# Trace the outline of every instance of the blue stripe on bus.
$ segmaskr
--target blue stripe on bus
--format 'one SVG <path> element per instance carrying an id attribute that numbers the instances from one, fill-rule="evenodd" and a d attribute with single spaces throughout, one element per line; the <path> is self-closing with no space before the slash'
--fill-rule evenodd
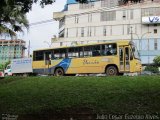
<path id="1" fill-rule="evenodd" d="M 66 72 L 70 65 L 71 61 L 71 59 L 64 59 L 57 65 L 55 66 L 58 67 L 62 67 L 64 70 Z"/>
<path id="2" fill-rule="evenodd" d="M 63 59 L 58 65 L 50 67 L 51 68 L 43 68 L 37 69 L 33 69 L 33 72 L 39 74 L 54 74 L 54 71 L 56 67 L 62 67 L 65 73 L 67 71 L 70 65 L 71 61 L 71 59 Z"/>

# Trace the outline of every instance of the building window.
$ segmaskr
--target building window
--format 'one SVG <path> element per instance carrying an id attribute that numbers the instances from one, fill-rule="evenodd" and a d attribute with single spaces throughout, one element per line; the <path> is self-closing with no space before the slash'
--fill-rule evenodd
<path id="1" fill-rule="evenodd" d="M 112 35 L 112 26 L 110 26 L 110 35 Z"/>
<path id="2" fill-rule="evenodd" d="M 158 50 L 158 44 L 157 39 L 154 39 L 154 50 Z"/>
<path id="3" fill-rule="evenodd" d="M 131 27 L 130 25 L 127 25 L 127 33 L 128 35 L 131 34 L 130 32 L 132 28 Z"/>
<path id="4" fill-rule="evenodd" d="M 110 8 L 113 7 L 118 6 L 119 2 L 119 0 L 101 0 L 101 7 L 106 7 Z"/>
<path id="5" fill-rule="evenodd" d="M 90 27 L 89 35 L 91 38 L 92 34 L 92 27 Z"/>
<path id="6" fill-rule="evenodd" d="M 63 42 L 60 42 L 60 46 L 64 45 L 63 44 Z"/>
<path id="7" fill-rule="evenodd" d="M 154 27 L 157 27 L 157 24 L 154 24 Z"/>
<path id="8" fill-rule="evenodd" d="M 87 36 L 90 37 L 92 36 L 92 27 L 88 27 L 88 29 Z"/>
<path id="9" fill-rule="evenodd" d="M 88 2 L 90 3 L 79 4 L 79 8 L 81 9 L 85 9 L 94 8 L 94 2 Z"/>
<path id="10" fill-rule="evenodd" d="M 84 27 L 82 27 L 81 30 L 81 37 L 84 37 Z"/>
<path id="11" fill-rule="evenodd" d="M 64 27 L 64 22 L 65 18 L 64 18 L 60 20 L 59 23 L 59 27 L 60 29 L 63 25 Z"/>
<path id="12" fill-rule="evenodd" d="M 142 9 L 142 17 L 145 16 L 158 16 L 159 15 L 160 7 L 154 7 L 150 8 L 146 8 Z"/>
<path id="13" fill-rule="evenodd" d="M 101 12 L 101 21 L 115 21 L 116 19 L 116 11 L 103 11 L 105 12 Z"/>
<path id="14" fill-rule="evenodd" d="M 78 23 L 79 21 L 79 16 L 75 16 L 75 23 Z"/>
<path id="15" fill-rule="evenodd" d="M 154 34 L 157 34 L 157 29 L 154 29 Z"/>
<path id="16" fill-rule="evenodd" d="M 130 10 L 130 19 L 134 19 L 134 14 L 133 10 L 134 9 Z"/>
<path id="17" fill-rule="evenodd" d="M 76 37 L 78 37 L 78 28 L 76 28 Z"/>
<path id="18" fill-rule="evenodd" d="M 103 29 L 103 36 L 106 36 L 107 34 L 106 26 L 104 26 Z"/>
<path id="19" fill-rule="evenodd" d="M 125 19 L 126 21 L 126 10 L 123 10 L 123 17 L 122 15 L 124 21 Z"/>
<path id="20" fill-rule="evenodd" d="M 68 27 L 66 30 L 66 37 L 68 37 Z"/>
<path id="21" fill-rule="evenodd" d="M 92 13 L 91 13 L 89 14 L 88 15 L 88 22 L 92 22 Z"/>

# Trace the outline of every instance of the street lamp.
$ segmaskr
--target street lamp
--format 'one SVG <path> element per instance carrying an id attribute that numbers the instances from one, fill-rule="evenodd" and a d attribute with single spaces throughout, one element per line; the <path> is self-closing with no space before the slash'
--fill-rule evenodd
<path id="1" fill-rule="evenodd" d="M 131 34 L 132 37 L 131 37 L 133 41 L 133 34 L 135 34 L 137 37 L 139 41 L 139 50 L 142 50 L 142 38 L 147 34 L 152 33 L 150 32 L 146 32 L 142 34 L 140 38 L 139 35 L 137 33 L 131 33 L 132 35 Z"/>
<path id="2" fill-rule="evenodd" d="M 142 50 L 142 39 L 146 34 L 150 34 L 152 32 L 146 32 L 142 34 L 139 44 L 139 49 Z"/>
<path id="3" fill-rule="evenodd" d="M 49 42 L 45 41 L 43 42 L 46 43 L 47 43 L 49 47 L 50 49 L 51 47 L 52 43 L 50 44 Z"/>

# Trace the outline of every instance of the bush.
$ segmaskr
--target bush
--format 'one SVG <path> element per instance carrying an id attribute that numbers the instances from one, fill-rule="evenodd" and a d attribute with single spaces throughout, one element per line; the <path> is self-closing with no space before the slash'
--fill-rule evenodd
<path id="1" fill-rule="evenodd" d="M 0 64 L 0 69 L 4 70 L 6 68 L 9 63 L 10 65 L 10 61 L 7 62 L 3 64 Z"/>
<path id="2" fill-rule="evenodd" d="M 160 56 L 156 56 L 153 61 L 155 65 L 160 66 Z"/>
<path id="3" fill-rule="evenodd" d="M 149 65 L 151 66 L 146 66 L 144 71 L 150 71 L 154 73 L 158 73 L 159 71 L 158 67 L 157 66 L 153 66 Z"/>

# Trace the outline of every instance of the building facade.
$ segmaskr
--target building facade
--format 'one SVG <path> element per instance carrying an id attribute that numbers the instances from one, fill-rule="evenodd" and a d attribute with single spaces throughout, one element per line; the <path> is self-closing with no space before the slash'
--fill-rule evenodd
<path id="1" fill-rule="evenodd" d="M 22 40 L 2 40 L 4 39 L 0 40 L 0 64 L 2 64 L 16 58 L 23 58 L 25 54 L 25 51 L 26 47 L 25 49 L 26 42 Z"/>
<path id="2" fill-rule="evenodd" d="M 140 2 L 135 3 L 131 1 L 126 4 L 122 3 L 121 0 L 95 0 L 86 4 L 80 4 L 72 0 L 68 0 L 64 10 L 61 12 L 53 12 L 53 18 L 59 22 L 59 38 L 52 38 L 53 45 L 60 46 L 69 46 L 75 44 L 85 44 L 91 42 L 101 42 L 115 40 L 133 40 L 140 52 L 141 59 L 143 64 L 148 64 L 152 63 L 155 56 L 160 55 L 160 0 L 144 0 Z"/>

